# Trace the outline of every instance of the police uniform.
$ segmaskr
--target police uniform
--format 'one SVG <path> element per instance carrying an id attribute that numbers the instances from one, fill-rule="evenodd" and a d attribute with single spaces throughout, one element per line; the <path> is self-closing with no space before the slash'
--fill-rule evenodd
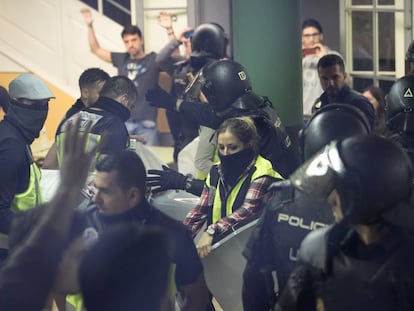
<path id="1" fill-rule="evenodd" d="M 313 231 L 307 235 L 301 246 L 299 256 L 299 264 L 294 268 L 275 310 L 414 310 L 414 296 L 411 294 L 414 288 L 413 247 L 413 209 L 409 202 L 412 192 L 411 182 L 412 173 L 409 159 L 399 147 L 385 138 L 372 135 L 361 135 L 347 138 L 330 144 L 299 168 L 290 178 L 292 185 L 304 192 L 319 198 L 328 198 L 333 209 L 336 224 Z"/>
<path id="2" fill-rule="evenodd" d="M 304 241 L 301 247 L 301 262 L 293 272 L 284 294 L 279 301 L 279 305 L 275 310 L 308 310 L 312 309 L 325 310 L 414 310 L 414 298 L 412 294 L 414 287 L 414 269 L 411 261 L 414 244 L 413 238 L 397 227 L 391 227 L 390 231 L 384 240 L 369 246 L 365 245 L 353 229 L 345 230 L 338 225 L 334 225 L 311 233 Z"/>
<path id="3" fill-rule="evenodd" d="M 288 278 L 296 263 L 301 242 L 310 231 L 326 226 L 333 222 L 332 213 L 326 202 L 316 200 L 295 189 L 288 180 L 272 184 L 264 202 L 264 211 L 243 253 L 247 260 L 244 276 L 243 289 L 243 298 L 244 310 L 267 310 L 275 303 L 278 293 L 282 291 L 286 284 Z M 276 288 L 273 277 L 275 271 L 277 275 Z"/>

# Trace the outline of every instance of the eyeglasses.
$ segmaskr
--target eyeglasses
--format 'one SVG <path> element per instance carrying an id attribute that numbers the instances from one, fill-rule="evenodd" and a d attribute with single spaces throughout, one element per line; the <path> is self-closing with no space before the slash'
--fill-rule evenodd
<path id="1" fill-rule="evenodd" d="M 316 37 L 320 35 L 320 32 L 316 32 L 316 33 L 307 34 L 303 34 L 302 37 L 307 38 L 311 38 Z"/>

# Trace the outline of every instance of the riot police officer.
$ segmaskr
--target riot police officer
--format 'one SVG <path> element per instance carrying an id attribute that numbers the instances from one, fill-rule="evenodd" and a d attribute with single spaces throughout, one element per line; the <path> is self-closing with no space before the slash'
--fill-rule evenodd
<path id="1" fill-rule="evenodd" d="M 264 211 L 248 243 L 244 252 L 247 262 L 243 276 L 243 302 L 244 310 L 251 311 L 269 310 L 275 303 L 279 294 L 286 285 L 289 274 L 293 269 L 297 259 L 299 246 L 304 237 L 312 230 L 323 227 L 333 222 L 332 213 L 326 203 L 316 199 L 294 188 L 290 181 L 273 183 L 269 188 L 267 196 L 264 201 Z M 347 104 L 332 104 L 322 108 L 314 114 L 305 127 L 300 133 L 299 138 L 302 160 L 307 160 L 332 140 L 357 135 L 370 134 L 370 123 L 363 113 L 357 108 Z M 273 276 L 276 271 L 277 277 L 276 281 Z M 275 292 L 275 283 L 278 290 Z"/>
<path id="2" fill-rule="evenodd" d="M 412 208 L 408 203 L 411 195 L 411 164 L 407 156 L 397 145 L 383 137 L 365 135 L 352 137 L 332 143 L 297 170 L 290 179 L 294 187 L 313 196 L 327 199 L 333 212 L 336 224 L 310 232 L 301 245 L 298 264 L 292 273 L 285 289 L 275 310 L 414 310 L 414 298 L 412 294 L 414 287 L 413 249 L 414 243 L 411 230 L 413 217 Z"/>
<path id="3" fill-rule="evenodd" d="M 195 28 L 194 32 L 191 37 L 191 53 L 189 59 L 181 57 L 177 58 L 172 55 L 182 42 L 178 39 L 173 39 L 163 48 L 158 53 L 156 60 L 160 67 L 172 77 L 173 81 L 170 94 L 161 89 L 149 90 L 146 96 L 152 106 L 163 107 L 169 103 L 174 104 L 178 98 L 183 98 L 183 94 L 186 87 L 201 68 L 210 62 L 226 57 L 226 52 L 228 43 L 228 39 L 223 28 L 219 24 L 213 23 L 204 23 Z M 174 160 L 177 161 L 177 156 L 184 146 L 194 139 L 198 134 L 198 123 L 192 119 L 186 118 L 180 113 L 173 109 L 167 109 L 166 113 L 169 125 L 174 141 Z M 199 98 L 193 98 L 186 94 L 184 100 L 199 100 Z"/>
<path id="4" fill-rule="evenodd" d="M 389 133 L 388 132 L 389 139 L 400 145 L 407 153 L 413 164 L 414 162 L 414 115 L 413 111 L 414 105 L 414 75 L 407 75 L 397 80 L 391 88 L 386 98 L 386 122 Z"/>
<path id="5" fill-rule="evenodd" d="M 194 80 L 187 88 L 185 93 L 196 99 L 201 92 L 206 98 L 209 104 L 191 101 L 181 101 L 175 106 L 167 105 L 171 109 L 177 109 L 192 120 L 197 120 L 199 124 L 214 131 L 225 120 L 233 117 L 248 116 L 252 117 L 261 138 L 259 149 L 259 154 L 272 162 L 273 168 L 286 178 L 290 175 L 299 164 L 299 158 L 279 117 L 267 98 L 260 96 L 253 92 L 250 78 L 245 68 L 240 64 L 231 60 L 220 60 L 204 66 Z M 203 159 L 196 158 L 196 164 L 204 160 L 210 165 L 202 165 L 207 174 L 213 162 L 216 137 L 208 137 L 210 141 L 200 141 L 199 148 L 209 147 L 208 151 L 196 152 L 202 155 Z"/>

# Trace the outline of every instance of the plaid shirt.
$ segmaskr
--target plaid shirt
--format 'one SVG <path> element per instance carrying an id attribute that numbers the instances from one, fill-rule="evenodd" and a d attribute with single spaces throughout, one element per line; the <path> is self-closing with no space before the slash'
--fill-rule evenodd
<path id="1" fill-rule="evenodd" d="M 236 224 L 252 216 L 260 211 L 262 207 L 260 203 L 263 196 L 266 192 L 269 185 L 274 181 L 272 177 L 268 176 L 262 176 L 252 181 L 248 189 L 243 203 L 240 208 L 239 208 L 229 215 L 222 218 L 212 225 L 212 227 L 217 234 L 221 234 L 230 229 Z M 210 189 L 205 185 L 199 201 L 198 205 L 188 213 L 183 223 L 192 231 L 193 237 L 197 235 L 207 218 L 209 210 L 212 209 L 214 202 L 211 201 Z M 226 184 L 220 175 L 219 181 L 220 187 L 215 191 L 225 191 L 225 196 L 233 189 Z M 243 175 L 247 174 L 254 162 L 244 171 Z M 219 169 L 221 167 L 217 165 Z"/>

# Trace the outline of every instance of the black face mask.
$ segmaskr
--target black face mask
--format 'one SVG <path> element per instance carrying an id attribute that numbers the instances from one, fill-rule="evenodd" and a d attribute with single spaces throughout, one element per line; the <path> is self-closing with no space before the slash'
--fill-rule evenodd
<path id="1" fill-rule="evenodd" d="M 252 161 L 256 153 L 252 149 L 248 148 L 236 153 L 228 155 L 221 155 L 219 152 L 219 156 L 221 164 L 221 171 L 223 175 L 224 181 L 230 185 L 230 186 L 234 186 L 240 176 Z"/>
<path id="2" fill-rule="evenodd" d="M 13 100 L 10 105 L 7 113 L 4 120 L 7 120 L 14 124 L 22 133 L 26 140 L 27 144 L 31 144 L 35 138 L 39 137 L 40 130 L 42 129 L 48 113 L 48 104 L 44 104 L 36 103 L 32 105 L 25 105 Z"/>

